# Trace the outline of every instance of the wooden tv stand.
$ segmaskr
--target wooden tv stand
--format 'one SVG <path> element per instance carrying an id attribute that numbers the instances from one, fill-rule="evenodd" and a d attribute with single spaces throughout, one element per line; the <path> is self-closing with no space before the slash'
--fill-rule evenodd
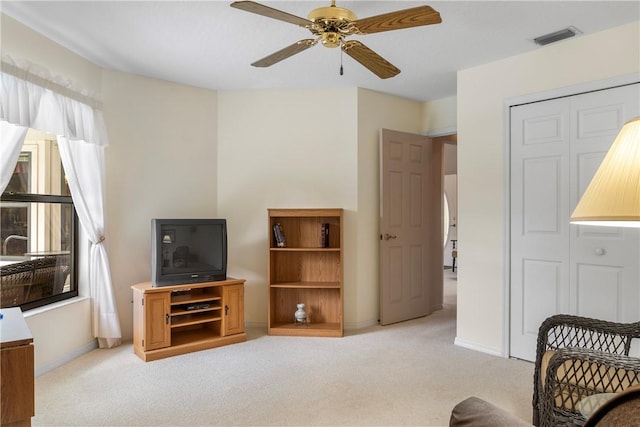
<path id="1" fill-rule="evenodd" d="M 229 278 L 223 281 L 175 285 L 171 286 L 153 287 L 150 281 L 133 285 L 133 327 L 134 353 L 146 362 L 172 356 L 246 341 L 246 334 L 244 330 L 244 279 Z"/>

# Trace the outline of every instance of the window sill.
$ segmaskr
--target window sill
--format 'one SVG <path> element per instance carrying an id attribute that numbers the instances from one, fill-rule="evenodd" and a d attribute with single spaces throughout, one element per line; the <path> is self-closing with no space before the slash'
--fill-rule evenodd
<path id="1" fill-rule="evenodd" d="M 89 299 L 89 297 L 83 296 L 78 296 L 69 299 L 57 302 L 40 307 L 25 311 L 23 314 L 25 318 L 26 318 L 48 312 L 56 309 L 74 304 L 76 304 Z"/>

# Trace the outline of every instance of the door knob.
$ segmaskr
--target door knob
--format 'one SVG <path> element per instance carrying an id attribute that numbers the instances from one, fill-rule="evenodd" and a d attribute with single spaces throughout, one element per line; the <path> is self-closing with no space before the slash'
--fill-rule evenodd
<path id="1" fill-rule="evenodd" d="M 605 250 L 602 248 L 598 248 L 594 250 L 595 255 L 600 256 L 604 255 L 605 254 Z"/>
<path id="2" fill-rule="evenodd" d="M 384 235 L 384 240 L 396 239 L 397 236 L 395 235 L 393 235 L 386 233 Z"/>

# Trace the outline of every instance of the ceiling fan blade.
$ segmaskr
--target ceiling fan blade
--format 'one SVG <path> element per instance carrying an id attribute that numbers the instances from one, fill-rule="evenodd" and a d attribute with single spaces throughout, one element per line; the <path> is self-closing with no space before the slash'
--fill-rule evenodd
<path id="1" fill-rule="evenodd" d="M 263 58 L 251 64 L 252 66 L 259 67 L 268 67 L 287 58 L 299 53 L 313 46 L 318 42 L 314 39 L 303 39 L 274 53 Z"/>
<path id="2" fill-rule="evenodd" d="M 355 40 L 351 40 L 343 43 L 342 48 L 343 51 L 361 64 L 382 79 L 393 77 L 400 73 L 399 69 L 360 42 Z"/>
<path id="3" fill-rule="evenodd" d="M 303 27 L 307 27 L 312 23 L 308 20 L 267 6 L 251 1 L 236 1 L 230 4 L 230 6 L 235 8 L 271 18 L 294 24 Z"/>
<path id="4" fill-rule="evenodd" d="M 356 29 L 353 34 L 367 34 L 386 31 L 402 29 L 414 27 L 441 23 L 442 21 L 439 13 L 429 6 L 421 6 L 417 7 L 388 13 L 357 20 L 353 23 Z"/>

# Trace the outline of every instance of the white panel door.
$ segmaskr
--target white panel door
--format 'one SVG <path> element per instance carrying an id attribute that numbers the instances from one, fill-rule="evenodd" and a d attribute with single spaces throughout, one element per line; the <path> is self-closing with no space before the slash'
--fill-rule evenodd
<path id="1" fill-rule="evenodd" d="M 637 229 L 578 226 L 568 224 L 570 215 L 622 125 L 640 113 L 639 84 L 513 107 L 511 111 L 511 270 L 510 283 L 511 299 L 510 356 L 534 360 L 538 327 L 546 317 L 556 313 L 567 313 L 608 320 L 631 322 L 640 319 L 640 242 Z"/>
<path id="2" fill-rule="evenodd" d="M 640 319 L 640 242 L 638 229 L 585 226 L 571 226 L 570 312 L 584 316 L 623 322 L 634 322 Z M 626 121 L 640 115 L 640 84 L 617 88 L 580 95 L 572 98 L 572 116 L 571 167 L 573 171 L 570 192 L 572 206 L 576 205 L 617 134 Z"/>
<path id="3" fill-rule="evenodd" d="M 570 103 L 567 98 L 540 103 L 535 103 L 511 109 L 511 271 L 511 356 L 530 360 L 530 350 L 534 350 L 540 323 L 547 317 L 555 313 L 569 312 L 569 224 L 567 214 L 570 208 L 568 193 L 569 187 Z"/>

